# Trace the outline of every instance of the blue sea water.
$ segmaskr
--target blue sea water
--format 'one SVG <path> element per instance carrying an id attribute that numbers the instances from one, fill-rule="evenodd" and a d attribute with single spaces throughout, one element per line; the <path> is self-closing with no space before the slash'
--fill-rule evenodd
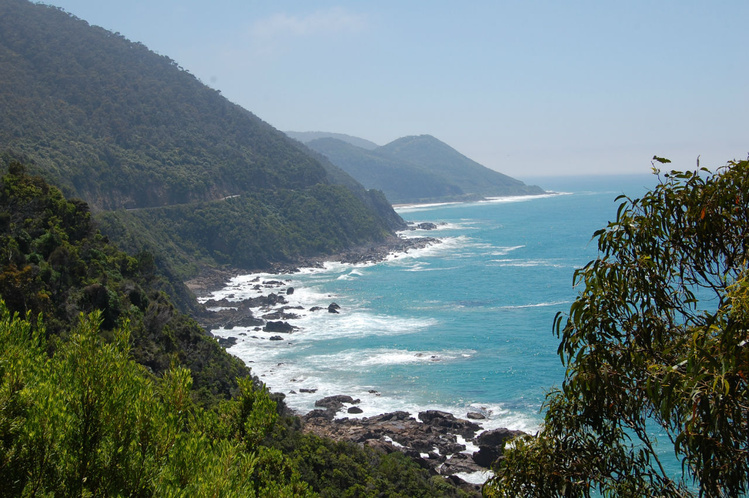
<path id="1" fill-rule="evenodd" d="M 621 177 L 535 179 L 535 183 L 557 194 L 534 197 L 510 198 L 480 202 L 398 207 L 399 214 L 408 221 L 436 223 L 438 229 L 403 232 L 404 237 L 430 236 L 440 239 L 440 243 L 393 256 L 377 264 L 355 265 L 334 263 L 288 275 L 254 274 L 235 278 L 211 297 L 237 300 L 270 291 L 254 287 L 267 280 L 283 280 L 276 293 L 294 287 L 286 306 L 300 317 L 286 321 L 300 328 L 280 341 L 269 340 L 273 334 L 251 329 L 217 330 L 216 335 L 237 337 L 238 341 L 229 351 L 246 361 L 271 390 L 284 393 L 289 406 L 303 413 L 314 408 L 314 402 L 327 395 L 344 394 L 361 399 L 362 417 L 400 409 L 414 413 L 426 409 L 442 409 L 464 418 L 469 410 L 485 414 L 484 428 L 506 427 L 534 432 L 543 418 L 539 410 L 549 389 L 560 384 L 565 373 L 557 355 L 558 340 L 552 329 L 555 313 L 567 311 L 578 291 L 572 287 L 573 271 L 597 256 L 592 234 L 615 218 L 620 193 L 636 197 L 655 184 L 653 175 Z M 328 313 L 326 307 L 333 301 L 340 306 L 339 314 Z M 310 312 L 315 305 L 325 309 Z M 256 316 L 271 311 L 256 310 Z"/>

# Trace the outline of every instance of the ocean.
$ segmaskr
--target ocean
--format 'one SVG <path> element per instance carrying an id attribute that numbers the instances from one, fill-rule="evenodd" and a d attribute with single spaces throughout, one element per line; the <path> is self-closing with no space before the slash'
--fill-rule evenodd
<path id="1" fill-rule="evenodd" d="M 341 394 L 360 399 L 361 414 L 344 416 L 368 416 L 402 409 L 415 414 L 426 409 L 444 410 L 464 419 L 469 411 L 482 413 L 484 429 L 503 427 L 534 432 L 542 420 L 540 409 L 546 393 L 563 381 L 564 370 L 557 354 L 558 339 L 552 329 L 555 313 L 567 311 L 578 291 L 572 287 L 573 271 L 596 257 L 597 249 L 591 234 L 615 218 L 619 195 L 640 196 L 657 181 L 652 175 L 539 179 L 534 182 L 553 193 L 543 196 L 494 199 L 482 202 L 403 206 L 396 209 L 406 221 L 435 223 L 437 229 L 404 231 L 402 237 L 434 237 L 441 241 L 425 248 L 394 255 L 377 264 L 326 263 L 323 268 L 305 269 L 289 275 L 257 274 L 236 277 L 210 298 L 237 300 L 269 292 L 267 288 L 257 289 L 258 282 L 277 281 L 277 291 L 287 299 L 287 311 L 299 316 L 285 321 L 299 328 L 281 340 L 269 340 L 274 334 L 252 329 L 213 330 L 214 335 L 238 339 L 228 351 L 244 360 L 272 391 L 284 393 L 289 406 L 302 414 L 313 409 L 316 399 Z M 339 313 L 328 313 L 330 303 L 340 305 Z M 269 310 L 254 310 L 258 317 Z"/>

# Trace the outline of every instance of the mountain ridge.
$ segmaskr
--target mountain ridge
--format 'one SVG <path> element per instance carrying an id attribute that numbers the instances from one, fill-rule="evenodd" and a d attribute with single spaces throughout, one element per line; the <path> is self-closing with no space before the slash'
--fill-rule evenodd
<path id="1" fill-rule="evenodd" d="M 369 140 L 363 138 L 341 133 L 323 132 L 318 131 L 314 132 L 304 132 L 286 131 L 285 133 L 292 138 L 306 144 L 311 141 L 323 138 L 332 138 L 337 139 L 367 150 L 372 150 L 378 148 L 379 145 Z"/>
<path id="2" fill-rule="evenodd" d="M 358 180 L 367 188 L 382 190 L 391 203 L 410 203 L 482 199 L 488 197 L 527 195 L 539 195 L 546 192 L 540 187 L 526 184 L 521 181 L 485 167 L 462 154 L 447 144 L 430 135 L 402 137 L 382 146 L 368 150 L 357 147 L 350 142 L 344 142 L 333 137 L 318 138 L 306 142 L 307 146 L 326 156 L 334 164 Z"/>

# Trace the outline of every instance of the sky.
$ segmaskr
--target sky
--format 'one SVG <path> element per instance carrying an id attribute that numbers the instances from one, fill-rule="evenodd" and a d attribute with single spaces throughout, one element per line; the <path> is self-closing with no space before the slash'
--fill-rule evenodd
<path id="1" fill-rule="evenodd" d="M 698 156 L 701 166 L 716 167 L 734 159 L 745 159 L 749 151 L 749 52 L 745 34 L 749 1 L 551 1 L 519 0 L 429 1 L 191 0 L 47 0 L 79 18 L 122 35 L 172 59 L 212 88 L 282 131 L 328 131 L 361 137 L 382 145 L 403 136 L 430 134 L 477 162 L 517 178 L 566 175 L 649 173 L 653 155 L 670 158 L 675 169 L 695 169 Z"/>

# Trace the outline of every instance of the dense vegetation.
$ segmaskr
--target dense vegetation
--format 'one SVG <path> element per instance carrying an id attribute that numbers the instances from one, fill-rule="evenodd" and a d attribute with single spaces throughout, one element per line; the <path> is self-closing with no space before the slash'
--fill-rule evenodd
<path id="1" fill-rule="evenodd" d="M 333 253 L 354 245 L 381 241 L 387 233 L 378 218 L 357 199 L 350 190 L 336 186 L 320 184 L 303 191 L 276 190 L 247 194 L 219 201 L 196 203 L 151 209 L 113 211 L 100 214 L 98 218 L 105 232 L 113 236 L 123 248 L 132 251 L 147 247 L 164 255 L 180 274 L 195 274 L 200 264 L 210 265 L 217 264 L 249 269 L 269 267 L 270 263 L 291 262 L 301 257 Z"/>
<path id="2" fill-rule="evenodd" d="M 402 203 L 457 200 L 474 200 L 486 197 L 542 194 L 543 190 L 489 169 L 471 160 L 437 139 L 427 135 L 401 138 L 383 146 L 374 148 L 364 148 L 334 137 L 322 137 L 307 141 L 307 145 L 325 156 L 334 164 L 349 173 L 366 187 L 383 191 L 392 203 Z M 304 140 L 316 135 L 295 135 Z"/>
<path id="3" fill-rule="evenodd" d="M 337 443 L 301 432 L 300 418 L 287 414 L 280 396 L 269 394 L 240 361 L 228 354 L 192 320 L 175 309 L 166 293 L 157 289 L 166 285 L 148 253 L 132 257 L 114 248 L 94 227 L 87 204 L 78 200 L 69 201 L 40 177 L 27 174 L 20 162 L 9 162 L 9 173 L 0 178 L 0 246 L 3 252 L 0 264 L 0 483 L 0 496 L 42 495 L 223 496 L 462 496 L 461 492 L 440 477 L 432 477 L 401 453 L 389 454 L 347 443 Z"/>
<path id="4" fill-rule="evenodd" d="M 10 161 L 10 173 L 0 178 L 0 244 L 3 256 L 0 260 L 0 294 L 10 311 L 34 317 L 43 313 L 48 347 L 54 351 L 59 343 L 67 341 L 71 324 L 77 322 L 79 314 L 100 311 L 102 333 L 109 334 L 117 327 L 129 320 L 133 358 L 157 375 L 174 366 L 182 366 L 191 370 L 195 383 L 195 392 L 205 401 L 215 397 L 229 397 L 236 389 L 235 377 L 248 375 L 249 371 L 241 361 L 229 355 L 192 320 L 176 309 L 170 296 L 179 285 L 172 285 L 168 277 L 158 270 L 151 255 L 143 252 L 134 257 L 116 249 L 94 226 L 87 204 L 79 200 L 67 201 L 58 189 L 49 186 L 43 179 L 26 174 L 21 163 Z"/>
<path id="5" fill-rule="evenodd" d="M 593 496 L 596 490 L 606 496 L 687 496 L 732 497 L 745 495 L 749 486 L 749 287 L 747 260 L 749 245 L 749 161 L 739 161 L 713 172 L 672 172 L 653 190 L 639 199 L 626 199 L 619 209 L 616 221 L 596 233 L 600 256 L 575 273 L 575 281 L 584 288 L 567 315 L 557 315 L 556 330 L 561 339 L 559 354 L 568 371 L 561 389 L 549 393 L 545 422 L 538 436 L 519 438 L 498 463 L 496 477 L 484 491 L 491 496 Z M 686 477 L 679 479 L 664 468 L 663 449 L 671 445 Z"/>
<path id="6" fill-rule="evenodd" d="M 46 352 L 43 327 L 10 315 L 0 300 L 0 483 L 0 496 L 240 496 L 244 497 L 321 496 L 378 496 L 409 497 L 466 496 L 440 477 L 433 477 L 399 452 L 387 455 L 351 444 L 328 441 L 299 432 L 295 417 L 279 417 L 276 405 L 264 388 L 245 378 L 240 380 L 238 396 L 204 408 L 191 401 L 192 378 L 186 369 L 173 368 L 156 378 L 129 358 L 129 326 L 113 331 L 111 341 L 103 341 L 99 329 L 101 312 L 83 318 L 51 359 Z"/>
<path id="7" fill-rule="evenodd" d="M 311 154 L 309 150 L 201 83 L 167 57 L 155 54 L 139 44 L 70 16 L 59 9 L 22 0 L 6 0 L 0 3 L 0 110 L 0 147 L 24 158 L 29 168 L 63 190 L 66 196 L 83 198 L 95 211 L 151 208 L 140 213 L 140 232 L 126 234 L 141 247 L 162 235 L 148 231 L 172 215 L 156 208 L 216 201 L 238 195 L 250 202 L 241 213 L 251 209 L 260 226 L 286 222 L 265 199 L 267 192 L 289 197 L 313 198 L 338 216 L 303 220 L 303 225 L 316 235 L 308 246 L 295 231 L 300 212 L 291 223 L 276 230 L 280 259 L 317 251 L 323 233 L 334 238 L 323 249 L 381 241 L 404 223 L 379 193 L 365 190 L 341 170 Z M 181 231 L 182 254 L 192 262 L 178 266 L 182 269 L 196 268 L 198 259 L 213 264 L 214 249 L 200 246 L 201 231 Z M 242 223 L 235 205 L 217 203 L 211 207 L 213 225 L 204 228 L 219 233 Z M 254 248 L 235 244 L 236 254 L 226 254 L 222 261 L 264 261 L 276 254 L 249 254 Z M 351 230 L 350 219 L 363 220 L 367 230 Z M 247 238 L 261 239 L 262 233 L 248 233 Z"/>

